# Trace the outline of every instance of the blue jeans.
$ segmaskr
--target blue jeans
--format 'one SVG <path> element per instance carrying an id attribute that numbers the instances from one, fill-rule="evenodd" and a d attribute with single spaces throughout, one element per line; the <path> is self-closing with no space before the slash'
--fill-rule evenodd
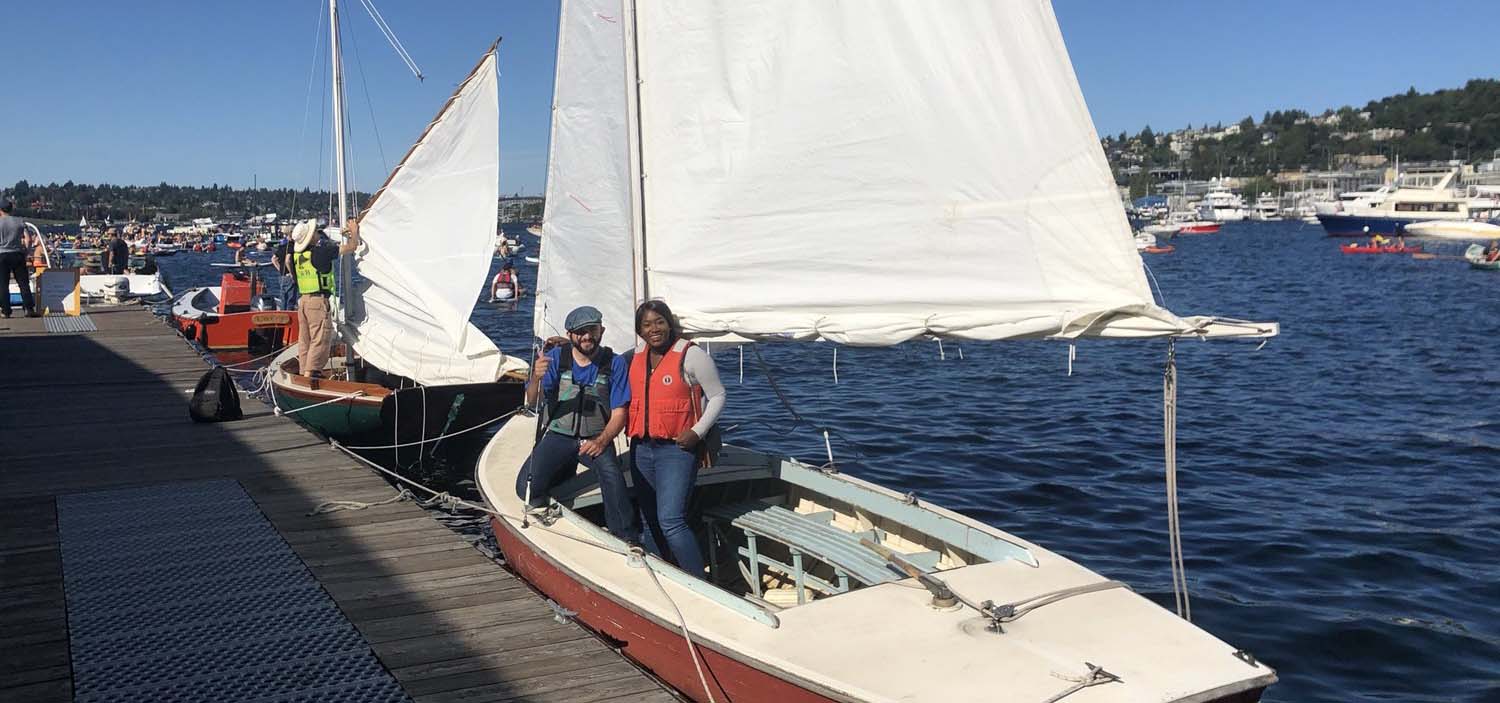
<path id="1" fill-rule="evenodd" d="M 296 310 L 299 293 L 295 278 L 291 273 L 280 275 L 280 301 L 282 310 Z"/>
<path id="2" fill-rule="evenodd" d="M 697 472 L 697 459 L 695 453 L 680 449 L 672 440 L 637 439 L 632 441 L 632 474 L 644 525 L 642 542 L 647 550 L 673 563 L 686 572 L 698 578 L 704 578 L 704 564 L 696 537 L 687 520 L 687 509 L 695 484 Z M 663 544 L 667 546 L 666 553 L 659 547 Z"/>
<path id="3" fill-rule="evenodd" d="M 635 512 L 614 447 L 610 445 L 597 458 L 579 455 L 580 438 L 548 431 L 544 433 L 526 464 L 518 474 L 516 488 L 518 497 L 525 498 L 528 479 L 530 483 L 529 507 L 542 507 L 547 505 L 551 489 L 576 475 L 578 463 L 581 462 L 597 474 L 605 513 L 606 525 L 611 534 L 622 540 L 633 542 L 639 539 L 639 527 L 636 523 Z"/>

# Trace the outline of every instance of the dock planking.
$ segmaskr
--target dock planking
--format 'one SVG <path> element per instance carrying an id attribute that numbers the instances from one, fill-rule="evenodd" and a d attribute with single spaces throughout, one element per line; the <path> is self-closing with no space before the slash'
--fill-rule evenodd
<path id="1" fill-rule="evenodd" d="M 62 701 L 74 698 L 56 497 L 73 493 L 222 478 L 236 479 L 405 691 L 414 701 L 678 701 L 677 697 L 576 624 L 558 622 L 542 597 L 408 501 L 310 516 L 308 511 L 327 500 L 379 501 L 394 493 L 384 480 L 254 400 L 245 398 L 245 420 L 203 426 L 187 419 L 187 397 L 207 365 L 188 344 L 142 307 L 89 309 L 96 331 L 79 334 L 48 334 L 39 319 L 0 319 L 0 603 L 0 699 L 8 701 Z"/>

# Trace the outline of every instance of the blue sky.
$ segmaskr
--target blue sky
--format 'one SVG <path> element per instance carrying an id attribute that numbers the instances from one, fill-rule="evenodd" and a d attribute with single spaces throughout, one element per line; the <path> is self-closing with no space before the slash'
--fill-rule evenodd
<path id="1" fill-rule="evenodd" d="M 9 4 L 5 16 L 8 109 L 0 111 L 0 183 L 56 181 L 251 185 L 319 187 L 319 129 L 327 96 L 315 87 L 308 111 L 308 79 L 314 67 L 314 40 L 326 0 L 178 1 L 67 0 Z M 1054 0 L 1055 10 L 1100 134 L 1236 120 L 1287 107 L 1319 111 L 1415 88 L 1426 91 L 1500 74 L 1500 63 L 1478 29 L 1495 16 L 1487 2 L 1368 0 L 1263 0 L 1257 3 L 1127 2 L 1116 0 Z M 557 12 L 555 0 L 374 0 L 428 78 L 424 83 L 413 79 L 356 0 L 344 0 L 345 54 L 351 106 L 353 171 L 358 187 L 373 188 L 379 183 L 491 41 L 501 35 L 502 192 L 539 193 L 543 188 Z"/>

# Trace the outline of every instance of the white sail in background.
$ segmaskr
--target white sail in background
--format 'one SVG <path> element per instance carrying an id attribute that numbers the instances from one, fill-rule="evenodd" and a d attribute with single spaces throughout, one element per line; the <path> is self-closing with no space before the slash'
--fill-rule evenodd
<path id="1" fill-rule="evenodd" d="M 849 2 L 662 0 L 637 5 L 636 26 L 644 219 L 645 296 L 667 299 L 690 334 L 824 339 L 847 344 L 886 345 L 929 334 L 972 340 L 1075 334 L 1122 336 L 1182 333 L 1206 324 L 1206 319 L 1184 320 L 1155 305 L 1108 167 L 1048 1 L 948 0 L 937 13 L 928 4 L 891 0 Z M 614 176 L 616 164 L 598 164 L 600 174 Z M 559 202 L 549 189 L 549 210 Z"/>
<path id="2" fill-rule="evenodd" d="M 379 368 L 430 385 L 493 381 L 509 360 L 468 319 L 487 278 L 495 242 L 499 185 L 499 120 L 495 53 L 491 50 L 459 88 L 369 204 L 360 221 L 362 245 L 357 255 L 358 291 L 352 324 L 343 330 L 360 355 Z"/>
<path id="3" fill-rule="evenodd" d="M 635 298 L 633 274 L 623 32 L 629 24 L 623 19 L 619 0 L 564 0 L 560 14 L 559 41 L 543 229 L 546 234 L 538 271 L 533 333 L 542 338 L 565 335 L 564 317 L 578 305 L 593 305 L 602 311 L 606 332 L 603 343 L 621 351 L 634 347 L 633 312 Z"/>

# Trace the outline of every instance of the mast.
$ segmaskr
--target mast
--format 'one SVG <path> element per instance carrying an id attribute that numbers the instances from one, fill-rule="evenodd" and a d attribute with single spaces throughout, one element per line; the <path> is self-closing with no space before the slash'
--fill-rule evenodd
<path id="1" fill-rule="evenodd" d="M 338 202 L 338 226 L 342 227 L 347 220 L 347 197 L 345 155 L 344 141 L 345 137 L 345 125 L 343 99 L 344 84 L 340 48 L 340 37 L 337 4 L 337 0 L 329 0 L 330 44 L 330 55 L 332 66 L 332 103 L 334 127 L 334 146 L 336 161 L 337 196 Z"/>
<path id="2" fill-rule="evenodd" d="M 334 131 L 334 143 L 336 166 L 338 217 L 337 227 L 343 228 L 348 221 L 347 196 L 347 179 L 345 159 L 345 124 L 343 98 L 344 86 L 340 45 L 340 37 L 337 0 L 329 0 L 330 50 Z M 339 303 L 336 307 L 340 313 L 338 322 L 345 323 L 352 318 L 352 274 L 354 259 L 351 253 L 339 257 L 337 298 Z M 355 361 L 355 353 L 352 344 L 346 344 L 346 363 L 353 370 Z"/>

